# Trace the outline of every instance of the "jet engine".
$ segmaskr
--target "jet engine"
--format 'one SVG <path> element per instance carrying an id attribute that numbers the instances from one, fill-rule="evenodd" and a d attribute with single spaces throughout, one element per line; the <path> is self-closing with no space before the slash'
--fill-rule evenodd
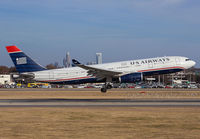
<path id="1" fill-rule="evenodd" d="M 143 80 L 143 74 L 141 73 L 130 73 L 132 74 L 128 74 L 121 76 L 121 83 L 132 83 L 139 82 Z"/>

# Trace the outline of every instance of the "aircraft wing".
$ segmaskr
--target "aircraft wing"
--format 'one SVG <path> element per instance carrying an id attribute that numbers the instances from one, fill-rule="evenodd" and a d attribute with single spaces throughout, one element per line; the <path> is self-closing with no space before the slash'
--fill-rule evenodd
<path id="1" fill-rule="evenodd" d="M 72 59 L 72 62 L 77 66 L 82 68 L 86 70 L 88 70 L 88 75 L 96 76 L 98 79 L 102 79 L 108 77 L 113 77 L 120 76 L 121 73 L 122 75 L 122 72 L 114 71 L 103 69 L 93 67 L 82 64 L 76 60 L 74 59 Z"/>

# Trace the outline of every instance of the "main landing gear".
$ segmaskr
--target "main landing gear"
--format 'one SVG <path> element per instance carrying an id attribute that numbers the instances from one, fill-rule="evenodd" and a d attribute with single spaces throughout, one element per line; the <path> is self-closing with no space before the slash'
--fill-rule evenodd
<path id="1" fill-rule="evenodd" d="M 102 94 L 103 93 L 106 93 L 107 91 L 107 89 L 111 89 L 112 87 L 113 86 L 109 83 L 105 83 L 101 89 Z"/>
<path id="2" fill-rule="evenodd" d="M 102 86 L 101 91 L 102 93 L 106 93 L 107 92 L 107 88 L 103 87 Z"/>

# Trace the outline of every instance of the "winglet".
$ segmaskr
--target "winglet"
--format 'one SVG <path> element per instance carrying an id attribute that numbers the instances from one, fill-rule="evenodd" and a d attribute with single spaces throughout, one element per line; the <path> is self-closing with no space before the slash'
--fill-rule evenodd
<path id="1" fill-rule="evenodd" d="M 73 64 L 77 65 L 81 64 L 81 63 L 74 59 L 72 59 Z"/>
<path id="2" fill-rule="evenodd" d="M 6 48 L 8 52 L 9 53 L 10 53 L 23 52 L 16 46 L 6 46 Z"/>

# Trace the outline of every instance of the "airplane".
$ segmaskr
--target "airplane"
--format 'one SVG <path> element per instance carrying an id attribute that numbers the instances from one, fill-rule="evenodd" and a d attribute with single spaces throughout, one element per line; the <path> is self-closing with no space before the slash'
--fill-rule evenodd
<path id="1" fill-rule="evenodd" d="M 148 76 L 173 73 L 177 72 L 193 67 L 196 63 L 192 60 L 186 57 L 178 56 L 168 56 L 144 59 L 125 61 L 118 62 L 108 63 L 93 65 L 85 65 L 74 59 L 72 61 L 76 67 L 53 69 L 49 70 L 39 64 L 32 59 L 28 56 L 16 46 L 6 46 L 7 51 L 9 54 L 15 66 L 18 73 L 20 73 L 16 77 L 30 78 L 36 81 L 41 82 L 45 82 L 53 84 L 73 84 L 96 83 L 105 83 L 101 89 L 101 92 L 105 93 L 107 90 L 112 88 L 111 83 L 134 83 L 142 81 L 145 76 Z"/>

